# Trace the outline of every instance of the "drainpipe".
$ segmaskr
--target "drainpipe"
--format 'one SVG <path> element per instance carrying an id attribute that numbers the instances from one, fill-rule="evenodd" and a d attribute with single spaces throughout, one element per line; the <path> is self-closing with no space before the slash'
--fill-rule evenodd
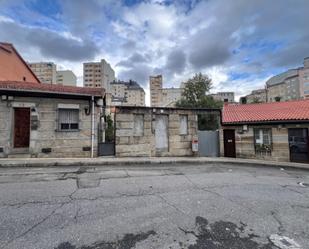
<path id="1" fill-rule="evenodd" d="M 95 127 L 94 122 L 95 115 L 94 106 L 94 96 L 92 96 L 91 99 L 91 106 L 92 104 L 91 109 L 91 158 L 95 157 L 94 156 L 94 134 L 95 136 L 94 131 Z"/>

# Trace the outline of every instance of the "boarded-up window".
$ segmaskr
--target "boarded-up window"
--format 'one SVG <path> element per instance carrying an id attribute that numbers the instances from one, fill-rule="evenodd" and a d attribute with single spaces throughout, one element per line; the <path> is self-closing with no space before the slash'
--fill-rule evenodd
<path id="1" fill-rule="evenodd" d="M 79 128 L 79 109 L 58 109 L 58 129 L 61 130 L 67 131 L 74 130 L 78 130 Z"/>
<path id="2" fill-rule="evenodd" d="M 186 115 L 181 115 L 179 116 L 180 118 L 180 135 L 187 135 L 188 133 L 188 116 Z"/>
<path id="3" fill-rule="evenodd" d="M 143 136 L 144 134 L 144 115 L 142 114 L 134 114 L 134 120 L 133 135 L 136 136 Z"/>

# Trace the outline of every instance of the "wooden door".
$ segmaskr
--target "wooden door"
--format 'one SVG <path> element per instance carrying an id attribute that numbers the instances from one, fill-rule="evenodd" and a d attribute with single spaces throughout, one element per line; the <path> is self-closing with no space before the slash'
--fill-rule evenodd
<path id="1" fill-rule="evenodd" d="M 15 108 L 14 111 L 14 148 L 27 148 L 29 147 L 30 137 L 30 108 Z"/>
<path id="2" fill-rule="evenodd" d="M 235 139 L 235 130 L 225 130 L 223 131 L 224 139 L 224 156 L 227 157 L 231 157 L 235 158 L 236 156 Z"/>

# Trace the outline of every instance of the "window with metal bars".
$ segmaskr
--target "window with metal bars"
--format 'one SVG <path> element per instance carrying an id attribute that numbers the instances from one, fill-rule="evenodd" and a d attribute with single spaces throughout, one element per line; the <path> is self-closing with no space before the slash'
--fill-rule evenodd
<path id="1" fill-rule="evenodd" d="M 58 130 L 63 131 L 75 131 L 79 129 L 79 109 L 58 109 Z"/>
<path id="2" fill-rule="evenodd" d="M 254 140 L 255 148 L 256 152 L 271 152 L 272 148 L 272 132 L 270 128 L 264 128 L 262 129 L 254 129 Z"/>

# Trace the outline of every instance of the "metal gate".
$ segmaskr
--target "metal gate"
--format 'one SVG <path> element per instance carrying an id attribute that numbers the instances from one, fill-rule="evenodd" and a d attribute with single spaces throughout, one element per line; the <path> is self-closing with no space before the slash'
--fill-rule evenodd
<path id="1" fill-rule="evenodd" d="M 107 115 L 106 117 L 102 116 L 100 120 L 99 128 L 98 133 L 98 156 L 114 156 L 115 154 L 115 124 L 114 120 L 115 120 L 112 115 Z"/>
<path id="2" fill-rule="evenodd" d="M 306 128 L 290 128 L 292 129 L 288 129 L 289 140 L 290 156 L 290 160 L 293 162 L 297 162 L 308 163 L 309 159 L 309 155 L 308 136 L 308 129 Z"/>
<path id="3" fill-rule="evenodd" d="M 219 138 L 219 131 L 214 131 L 208 130 L 210 131 L 205 130 L 207 131 L 198 131 L 199 152 L 199 156 L 218 157 L 219 157 L 220 153 Z"/>

